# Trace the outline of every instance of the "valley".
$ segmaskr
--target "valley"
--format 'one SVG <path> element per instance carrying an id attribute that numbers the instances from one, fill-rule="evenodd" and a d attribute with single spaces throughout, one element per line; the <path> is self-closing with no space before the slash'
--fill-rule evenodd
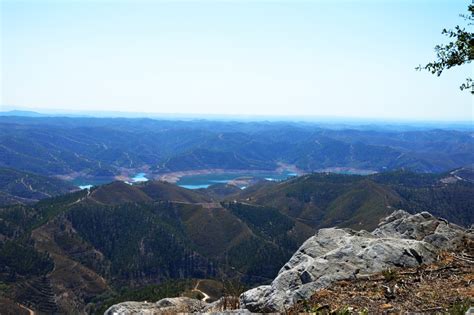
<path id="1" fill-rule="evenodd" d="M 378 227 L 380 220 L 399 209 L 414 213 L 425 211 L 465 227 L 474 223 L 473 140 L 467 131 L 425 130 L 369 130 L 323 129 L 315 125 L 292 123 L 189 122 L 119 119 L 0 117 L 0 239 L 0 296 L 5 304 L 18 303 L 35 312 L 82 313 L 102 314 L 111 305 L 130 300 L 155 300 L 176 296 L 195 298 L 204 303 L 215 301 L 225 295 L 237 296 L 250 287 L 269 284 L 283 266 L 306 240 L 322 229 L 335 227 L 372 231 Z"/>
<path id="2" fill-rule="evenodd" d="M 0 0 L 0 315 L 158 315 L 187 314 L 230 315 L 234 314 L 395 315 L 474 315 L 474 82 L 472 75 L 474 56 L 474 0 L 411 1 L 337 0 L 291 1 L 197 0 L 156 1 L 111 0 Z"/>
<path id="3" fill-rule="evenodd" d="M 241 187 L 246 187 L 261 180 L 274 181 L 284 180 L 302 173 L 302 170 L 296 173 L 278 169 L 274 171 L 264 170 L 245 170 L 205 169 L 201 170 L 186 171 L 158 174 L 139 172 L 134 175 L 120 175 L 108 178 L 92 177 L 83 178 L 72 175 L 66 176 L 74 185 L 81 189 L 89 188 L 103 184 L 109 183 L 118 180 L 132 184 L 147 181 L 151 179 L 163 181 L 176 184 L 181 187 L 189 189 L 195 189 L 206 188 L 214 184 L 221 183 L 226 183 Z M 128 170 L 128 173 L 134 174 L 134 170 Z"/>
<path id="4" fill-rule="evenodd" d="M 217 183 L 205 189 L 186 189 L 164 181 L 138 181 L 132 185 L 118 181 L 42 200 L 36 203 L 0 207 L 0 257 L 1 261 L 0 280 L 8 289 L 7 297 L 16 301 L 35 311 L 67 310 L 103 312 L 109 305 L 129 299 L 120 288 L 136 291 L 167 292 L 162 295 L 147 295 L 155 299 L 185 292 L 206 296 L 194 290 L 199 280 L 211 281 L 211 286 L 199 290 L 209 295 L 224 283 L 238 283 L 230 287 L 245 287 L 268 283 L 299 246 L 319 229 L 332 226 L 371 230 L 376 228 L 380 219 L 400 208 L 413 212 L 429 209 L 432 213 L 467 227 L 474 222 L 473 207 L 474 184 L 468 180 L 472 171 L 465 169 L 441 174 L 419 174 L 403 171 L 365 175 L 351 175 L 327 173 L 308 174 L 280 181 L 259 181 L 245 189 L 224 183 Z M 162 284 L 182 289 L 174 291 L 156 291 Z M 197 281 L 182 287 L 180 282 L 191 278 Z M 455 182 L 445 180 L 456 173 L 460 179 Z M 18 261 L 19 254 L 29 259 Z"/>
<path id="5" fill-rule="evenodd" d="M 151 180 L 167 173 L 168 180 L 176 181 L 177 176 L 192 175 L 209 170 L 233 170 L 279 172 L 283 165 L 289 165 L 296 169 L 288 171 L 295 174 L 299 170 L 304 173 L 332 171 L 367 174 L 403 169 L 419 172 L 440 173 L 473 164 L 474 141 L 469 130 L 420 129 L 414 130 L 409 126 L 401 126 L 396 129 L 386 129 L 381 126 L 354 126 L 350 129 L 344 128 L 326 128 L 317 124 L 282 122 L 267 123 L 261 122 L 246 123 L 242 122 L 172 121 L 150 119 L 42 117 L 0 116 L 0 166 L 48 176 L 59 176 L 63 179 L 71 180 L 75 178 L 105 179 L 118 178 L 129 180 L 138 173 L 145 173 Z"/>
<path id="6" fill-rule="evenodd" d="M 242 170 L 216 172 L 212 170 L 201 171 L 191 172 L 181 176 L 171 175 L 177 178 L 176 184 L 181 187 L 191 189 L 207 188 L 214 184 L 230 184 L 243 189 L 261 180 L 272 181 L 281 181 L 298 175 L 296 173 L 288 172 L 278 172 Z M 160 178 L 169 178 L 169 173 Z"/>

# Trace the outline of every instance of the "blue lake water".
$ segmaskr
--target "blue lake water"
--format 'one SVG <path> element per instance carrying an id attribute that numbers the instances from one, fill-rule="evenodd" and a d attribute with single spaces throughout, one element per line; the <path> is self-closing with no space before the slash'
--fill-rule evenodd
<path id="1" fill-rule="evenodd" d="M 109 183 L 113 181 L 115 179 L 111 177 L 106 177 L 86 178 L 78 177 L 73 180 L 72 183 L 81 189 L 89 189 L 93 187 L 94 186 L 96 186 Z"/>
<path id="2" fill-rule="evenodd" d="M 181 187 L 189 189 L 194 189 L 207 188 L 214 184 L 223 183 L 227 183 L 238 178 L 245 177 L 249 177 L 263 179 L 271 181 L 277 181 L 284 180 L 297 175 L 297 174 L 289 172 L 277 173 L 278 172 L 258 173 L 233 173 L 211 174 L 204 174 L 184 176 L 180 178 L 177 184 Z"/>
<path id="3" fill-rule="evenodd" d="M 240 173 L 207 174 L 184 176 L 176 184 L 182 187 L 189 189 L 195 189 L 206 188 L 214 184 L 223 183 L 227 183 L 238 178 L 245 177 L 259 178 L 271 181 L 277 181 L 284 180 L 290 177 L 296 176 L 297 174 L 289 172 L 278 173 L 276 172 L 254 173 L 248 172 L 249 173 L 244 172 Z M 75 178 L 72 183 L 81 189 L 89 189 L 94 186 L 110 183 L 116 179 L 111 177 L 91 178 L 87 178 Z M 136 174 L 132 179 L 130 184 L 144 182 L 150 180 L 146 177 L 146 173 L 141 172 Z M 246 187 L 240 187 L 243 189 Z"/>
<path id="4" fill-rule="evenodd" d="M 132 182 L 144 182 L 148 181 L 148 178 L 146 178 L 145 173 L 139 173 L 137 174 L 132 178 Z"/>
<path id="5" fill-rule="evenodd" d="M 72 181 L 72 183 L 81 189 L 89 189 L 95 186 L 106 184 L 111 182 L 115 180 L 113 177 L 104 177 L 90 178 L 86 177 L 82 178 L 83 177 L 78 177 Z M 148 181 L 148 178 L 147 178 L 145 173 L 137 173 L 134 177 L 130 178 L 132 183 L 136 183 Z"/>

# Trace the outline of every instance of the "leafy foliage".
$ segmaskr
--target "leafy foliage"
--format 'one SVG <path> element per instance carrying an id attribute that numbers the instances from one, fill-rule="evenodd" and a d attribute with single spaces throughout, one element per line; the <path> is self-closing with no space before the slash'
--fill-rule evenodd
<path id="1" fill-rule="evenodd" d="M 437 60 L 429 63 L 424 66 L 417 67 L 418 70 L 425 69 L 438 76 L 440 76 L 444 70 L 470 63 L 474 58 L 474 33 L 470 32 L 459 26 L 457 26 L 453 29 L 443 29 L 442 34 L 454 40 L 445 45 L 442 44 L 435 46 L 435 51 L 437 55 Z M 465 20 L 474 21 L 474 6 L 472 3 L 468 8 L 469 15 L 461 15 Z M 460 86 L 461 90 L 472 88 L 472 78 L 467 78 L 465 83 Z M 470 91 L 474 95 L 474 89 Z M 468 23 L 468 25 L 473 25 L 473 23 Z"/>

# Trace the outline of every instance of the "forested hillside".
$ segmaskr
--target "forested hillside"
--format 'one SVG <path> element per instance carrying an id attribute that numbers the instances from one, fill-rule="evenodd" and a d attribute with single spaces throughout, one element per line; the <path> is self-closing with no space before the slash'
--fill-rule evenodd
<path id="1" fill-rule="evenodd" d="M 468 226 L 474 222 L 474 201 L 472 197 L 474 193 L 474 183 L 469 179 L 473 172 L 472 168 L 464 168 L 453 172 L 463 174 L 465 178 L 452 180 L 452 172 L 441 174 L 419 174 L 407 171 L 400 171 L 383 173 L 365 176 L 324 173 L 317 173 L 303 176 L 279 183 L 272 183 L 261 185 L 257 185 L 241 192 L 227 197 L 254 204 L 280 208 L 282 212 L 295 219 L 316 228 L 335 226 L 348 227 L 359 229 L 372 229 L 376 227 L 380 219 L 390 213 L 395 209 L 401 208 L 413 212 L 427 211 L 461 225 Z"/>
<path id="2" fill-rule="evenodd" d="M 31 203 L 46 198 L 66 193 L 78 189 L 71 184 L 65 181 L 60 180 L 56 178 L 48 177 L 26 172 L 16 170 L 8 168 L 0 168 L 0 206 L 5 205 L 23 203 Z"/>
<path id="3" fill-rule="evenodd" d="M 98 314 L 102 315 L 311 313 L 327 315 L 404 314 L 464 314 L 474 303 L 474 144 L 472 64 L 474 60 L 474 0 L 414 1 L 334 0 L 295 1 L 185 0 L 176 1 L 0 0 L 0 315 Z"/>
<path id="4" fill-rule="evenodd" d="M 401 207 L 411 212 L 428 211 L 468 227 L 474 222 L 473 211 L 474 183 L 469 181 L 472 169 L 459 169 L 441 175 L 419 174 L 403 171 L 362 176 L 315 173 L 280 182 L 261 182 L 242 190 L 212 186 L 208 189 L 188 190 L 169 183 L 154 181 L 133 185 L 117 182 L 46 199 L 31 205 L 17 205 L 0 208 L 0 278 L 5 296 L 38 311 L 48 312 L 66 310 L 100 310 L 112 301 L 117 302 L 126 297 L 131 287 L 138 292 L 158 292 L 176 292 L 177 288 L 186 289 L 179 279 L 214 279 L 219 282 L 231 280 L 250 285 L 268 282 L 301 244 L 319 228 L 328 226 L 351 227 L 357 229 L 374 229 L 381 218 Z M 168 289 L 162 291 L 155 285 L 167 282 Z"/>
<path id="5" fill-rule="evenodd" d="M 259 283 L 268 281 L 303 240 L 310 236 L 313 230 L 285 217 L 288 232 L 284 239 L 275 243 L 275 233 L 265 233 L 265 224 L 242 215 L 231 207 L 225 207 L 216 201 L 212 202 L 207 197 L 171 184 L 155 182 L 134 186 L 117 182 L 52 199 L 46 199 L 32 206 L 19 205 L 0 209 L 1 257 L 2 267 L 0 279 L 8 288 L 9 296 L 34 309 L 46 312 L 56 310 L 82 310 L 89 302 L 100 307 L 101 300 L 96 295 L 105 294 L 104 298 L 113 293 L 115 289 L 161 283 L 171 279 L 208 278 L 225 279 L 229 278 L 250 283 Z M 242 259 L 256 250 L 266 253 L 256 260 Z M 54 295 L 57 302 L 43 305 L 41 301 L 46 300 L 51 302 Z M 57 297 L 58 292 L 67 293 L 68 298 Z M 75 287 L 63 286 L 67 283 L 75 283 Z M 303 230 L 293 231 L 296 224 Z"/>
<path id="6" fill-rule="evenodd" d="M 30 117 L 0 116 L 0 166 L 49 175 L 112 177 L 126 171 L 132 172 L 138 169 L 145 169 L 154 175 L 174 171 L 212 169 L 275 170 L 281 163 L 293 165 L 306 172 L 331 168 L 350 168 L 366 171 L 383 171 L 404 168 L 420 172 L 442 172 L 474 163 L 474 141 L 469 131 L 435 130 L 416 130 L 397 128 L 385 129 L 379 126 L 345 126 L 334 129 L 307 123 L 259 123 L 197 121 L 169 121 L 153 119 Z"/>

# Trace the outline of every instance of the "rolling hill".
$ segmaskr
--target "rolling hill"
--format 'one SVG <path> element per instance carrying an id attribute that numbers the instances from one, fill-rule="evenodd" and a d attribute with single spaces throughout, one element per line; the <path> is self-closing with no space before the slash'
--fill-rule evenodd
<path id="1" fill-rule="evenodd" d="M 46 175 L 55 175 L 107 177 L 146 169 L 151 175 L 177 171 L 211 169 L 215 168 L 249 170 L 275 170 L 281 163 L 293 165 L 306 172 L 335 168 L 348 168 L 366 171 L 385 171 L 403 168 L 419 172 L 443 172 L 474 163 L 474 141 L 470 131 L 441 130 L 385 129 L 379 126 L 357 126 L 331 129 L 308 123 L 256 122 L 251 123 L 216 121 L 171 121 L 151 119 L 40 117 L 0 116 L 0 166 Z"/>
<path id="2" fill-rule="evenodd" d="M 117 302 L 127 297 L 130 289 L 139 292 L 163 292 L 160 285 L 166 286 L 173 292 L 183 287 L 181 281 L 187 279 L 233 280 L 249 285 L 267 283 L 301 244 L 319 228 L 327 226 L 352 227 L 358 229 L 374 229 L 379 218 L 400 207 L 412 212 L 427 210 L 466 225 L 472 224 L 474 184 L 463 178 L 469 178 L 469 170 L 463 170 L 457 181 L 442 181 L 453 172 L 437 175 L 401 171 L 364 176 L 315 173 L 281 182 L 261 182 L 239 191 L 221 185 L 199 190 L 188 190 L 169 183 L 154 181 L 133 185 L 117 182 L 41 200 L 33 204 L 22 204 L 0 207 L 0 282 L 7 298 L 41 312 L 98 312 L 112 301 Z"/>
<path id="3" fill-rule="evenodd" d="M 455 170 L 455 174 L 462 174 L 466 179 L 459 178 L 458 180 L 446 182 L 445 178 L 451 178 L 453 171 L 441 174 L 419 174 L 408 171 L 399 171 L 382 173 L 365 176 L 324 173 L 310 174 L 278 183 L 264 183 L 250 187 L 242 192 L 225 196 L 226 199 L 277 208 L 288 216 L 315 228 L 336 226 L 370 230 L 376 227 L 380 219 L 390 213 L 395 209 L 401 208 L 412 212 L 429 211 L 434 214 L 461 225 L 468 226 L 474 222 L 474 201 L 472 197 L 474 193 L 474 184 L 470 180 L 473 169 L 467 168 Z"/>
<path id="4" fill-rule="evenodd" d="M 168 183 L 152 182 L 134 186 L 119 181 L 94 188 L 43 200 L 33 205 L 22 205 L 0 208 L 0 255 L 1 259 L 0 280 L 10 286 L 12 298 L 36 310 L 46 312 L 72 310 L 81 311 L 99 295 L 112 293 L 122 287 L 141 286 L 165 282 L 170 279 L 207 278 L 235 278 L 248 283 L 260 283 L 271 278 L 302 240 L 312 234 L 313 230 L 272 209 L 273 213 L 277 214 L 286 222 L 283 240 L 276 242 L 274 234 L 263 233 L 259 222 L 242 215 L 233 208 L 209 199 L 206 194 L 200 194 Z M 267 253 L 258 260 L 242 260 L 242 254 L 256 250 Z M 49 301 L 46 305 L 40 301 Z"/>
<path id="5" fill-rule="evenodd" d="M 0 168 L 0 205 L 5 205 L 21 203 L 31 203 L 46 198 L 66 193 L 78 189 L 67 182 L 54 178 L 16 170 L 7 168 Z"/>

